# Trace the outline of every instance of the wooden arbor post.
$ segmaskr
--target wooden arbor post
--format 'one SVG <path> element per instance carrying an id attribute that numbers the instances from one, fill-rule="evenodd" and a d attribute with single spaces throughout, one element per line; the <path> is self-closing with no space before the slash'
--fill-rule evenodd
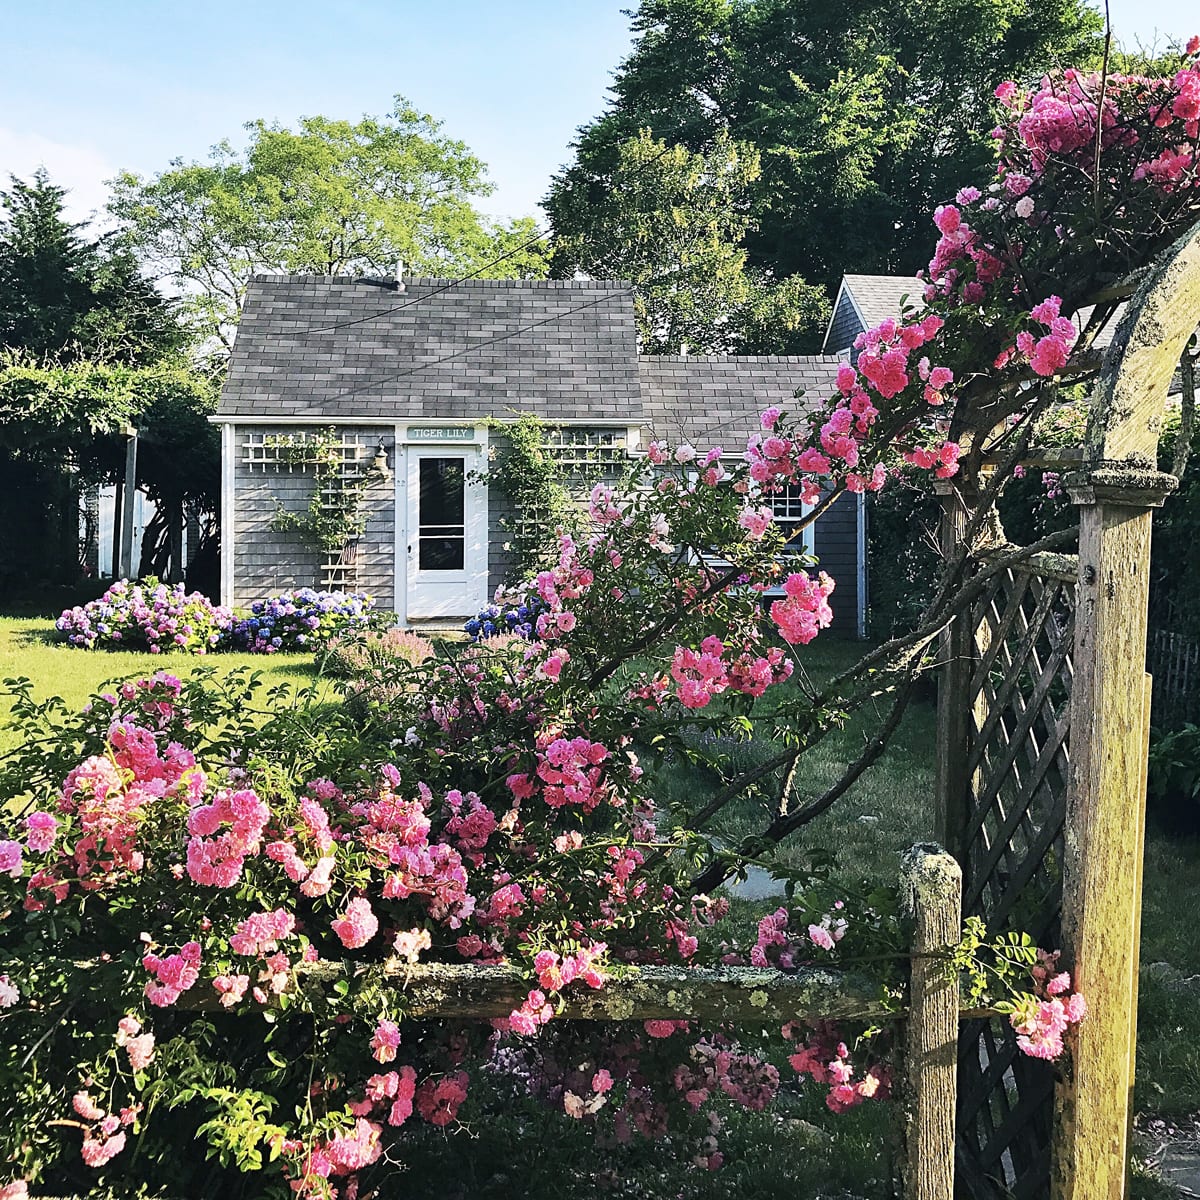
<path id="1" fill-rule="evenodd" d="M 1080 513 L 1079 583 L 1071 712 L 1071 764 L 1065 839 L 1063 921 L 1064 961 L 1090 1006 L 1057 1091 L 1052 1170 L 1053 1200 L 1122 1200 L 1126 1193 L 1128 1131 L 1134 1062 L 1148 707 L 1145 665 L 1151 514 L 1178 481 L 1155 470 L 1158 434 L 1174 366 L 1200 315 L 1200 224 L 1168 251 L 1134 296 L 1104 362 L 1086 438 L 1084 469 L 1067 481 Z"/>
<path id="2" fill-rule="evenodd" d="M 903 905 L 913 923 L 910 1010 L 905 1029 L 904 1074 L 904 1128 L 903 1195 L 906 1200 L 951 1200 L 954 1190 L 958 1034 L 960 1011 L 959 981 L 946 967 L 944 957 L 961 939 L 962 872 L 956 860 L 936 845 L 920 844 L 904 854 L 900 880 Z"/>

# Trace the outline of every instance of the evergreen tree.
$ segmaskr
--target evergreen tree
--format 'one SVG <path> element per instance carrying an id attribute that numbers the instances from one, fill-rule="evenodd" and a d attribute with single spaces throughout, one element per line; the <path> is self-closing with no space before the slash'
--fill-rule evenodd
<path id="1" fill-rule="evenodd" d="M 0 345 L 38 359 L 50 357 L 65 361 L 96 359 L 129 363 L 150 363 L 180 348 L 185 338 L 171 305 L 139 271 L 132 254 L 114 234 L 90 239 L 83 224 L 69 222 L 65 213 L 66 190 L 52 183 L 44 169 L 38 169 L 30 183 L 11 176 L 10 190 L 0 193 Z"/>

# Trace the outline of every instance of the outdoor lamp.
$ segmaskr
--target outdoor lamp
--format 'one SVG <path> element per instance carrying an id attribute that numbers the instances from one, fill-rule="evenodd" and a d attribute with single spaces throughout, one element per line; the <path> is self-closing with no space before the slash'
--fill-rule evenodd
<path id="1" fill-rule="evenodd" d="M 369 472 L 371 477 L 385 483 L 391 479 L 391 472 L 388 466 L 387 451 L 383 441 L 381 440 L 376 450 Z"/>

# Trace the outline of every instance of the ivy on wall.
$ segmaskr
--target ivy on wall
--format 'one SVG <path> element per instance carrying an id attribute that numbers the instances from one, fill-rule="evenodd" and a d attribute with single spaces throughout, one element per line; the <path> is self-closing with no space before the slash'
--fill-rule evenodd
<path id="1" fill-rule="evenodd" d="M 566 473 L 549 443 L 545 423 L 533 415 L 523 414 L 514 422 L 495 425 L 504 432 L 508 445 L 487 473 L 486 480 L 512 502 L 514 513 L 500 518 L 501 527 L 509 536 L 504 548 L 513 556 L 508 578 L 511 583 L 524 581 L 557 560 L 556 529 L 573 525 L 578 519 L 579 511 L 571 496 Z"/>
<path id="2" fill-rule="evenodd" d="M 340 553 L 348 543 L 362 536 L 366 525 L 361 501 L 369 478 L 358 466 L 357 455 L 348 462 L 345 445 L 334 428 L 299 435 L 269 435 L 263 439 L 264 452 L 271 453 L 278 463 L 313 469 L 314 475 L 313 491 L 307 508 L 302 512 L 289 511 L 280 504 L 271 528 L 280 532 L 294 532 L 304 544 L 320 554 L 330 555 Z"/>

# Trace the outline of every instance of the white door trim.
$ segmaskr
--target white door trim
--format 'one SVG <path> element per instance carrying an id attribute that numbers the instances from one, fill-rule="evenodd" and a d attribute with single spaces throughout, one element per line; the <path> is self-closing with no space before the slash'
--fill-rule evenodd
<path id="1" fill-rule="evenodd" d="M 486 603 L 489 559 L 489 509 L 486 483 L 474 477 L 486 471 L 488 442 L 486 426 L 474 426 L 472 440 L 435 441 L 429 426 L 414 426 L 417 436 L 398 426 L 396 440 L 396 611 L 406 626 L 415 620 L 470 617 Z M 421 459 L 462 457 L 467 478 L 464 491 L 464 565 L 462 571 L 439 573 L 440 579 L 419 579 L 416 477 Z M 445 594 L 438 600 L 436 592 L 428 592 L 424 601 L 413 593 L 423 582 L 426 587 L 445 587 Z"/>

